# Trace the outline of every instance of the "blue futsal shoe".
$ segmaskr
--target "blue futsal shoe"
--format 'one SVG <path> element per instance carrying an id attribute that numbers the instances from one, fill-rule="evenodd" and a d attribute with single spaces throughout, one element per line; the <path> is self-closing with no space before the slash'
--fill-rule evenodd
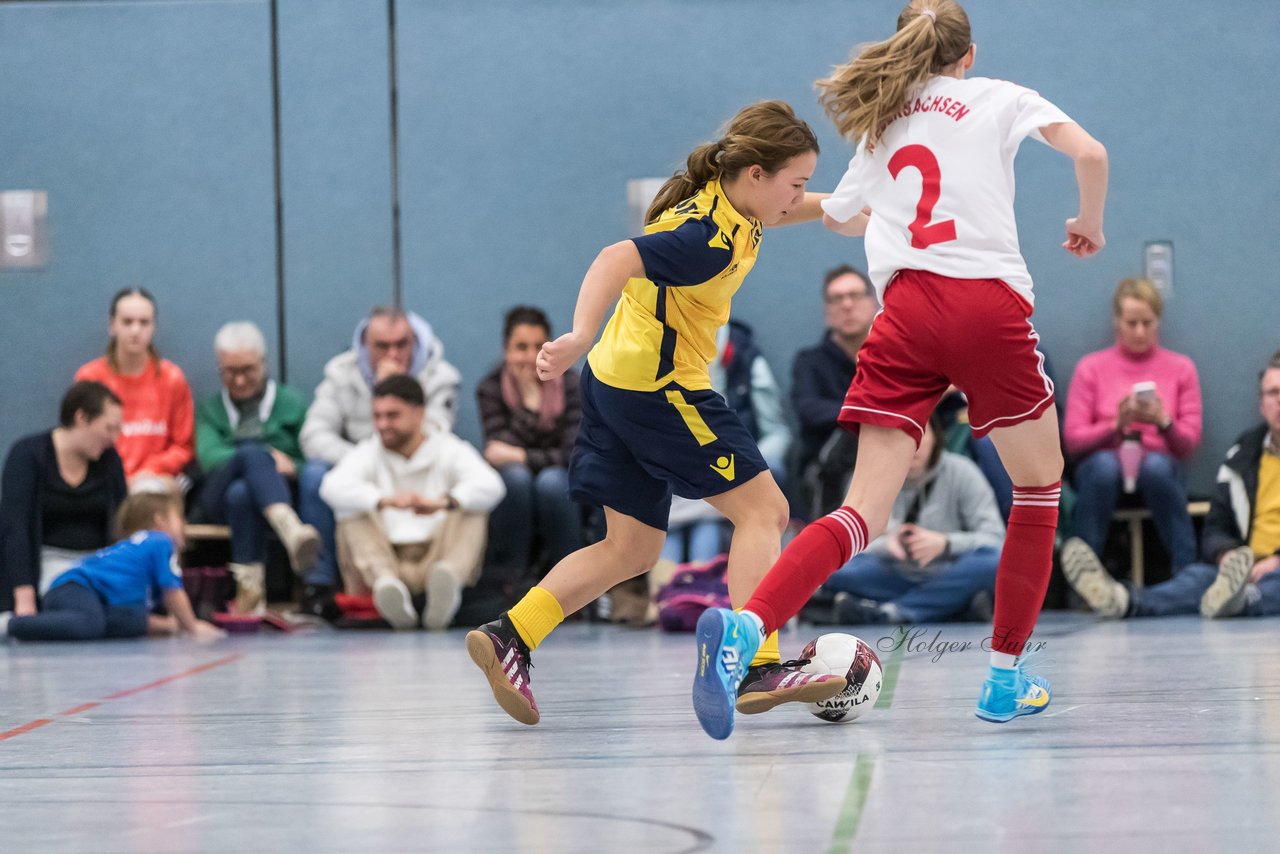
<path id="1" fill-rule="evenodd" d="M 976 716 L 990 722 L 1003 723 L 1022 715 L 1036 714 L 1043 711 L 1050 704 L 1050 682 L 1042 676 L 1025 674 L 1024 661 L 1020 658 L 1013 669 L 991 666 L 976 706 Z"/>
<path id="2" fill-rule="evenodd" d="M 718 740 L 726 739 L 733 732 L 735 707 L 738 689 L 761 643 L 760 632 L 752 621 L 728 609 L 713 608 L 705 611 L 698 620 L 696 631 L 698 654 L 692 693 L 693 705 L 700 724 L 707 734 Z"/>

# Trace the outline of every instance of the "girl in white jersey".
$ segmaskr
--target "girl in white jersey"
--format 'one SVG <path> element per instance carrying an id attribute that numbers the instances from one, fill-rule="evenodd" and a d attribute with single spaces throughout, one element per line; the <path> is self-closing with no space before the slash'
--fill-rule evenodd
<path id="1" fill-rule="evenodd" d="M 882 533 L 930 413 L 950 383 L 967 393 L 974 435 L 989 433 L 1014 484 L 1013 505 L 997 579 L 989 674 L 977 703 L 977 716 L 997 723 L 1040 711 L 1050 702 L 1048 681 L 1024 673 L 1019 657 L 1036 622 L 1049 577 L 1062 467 L 1053 385 L 1045 373 L 1032 317 L 1032 283 L 1019 250 L 1013 208 L 1013 160 L 1021 141 L 1029 135 L 1073 159 L 1079 191 L 1079 214 L 1066 221 L 1066 250 L 1082 258 L 1100 251 L 1108 163 L 1104 147 L 1038 93 L 1005 81 L 965 77 L 976 55 L 966 14 L 953 0 L 914 0 L 899 15 L 895 36 L 867 48 L 818 84 L 827 113 L 858 149 L 836 191 L 823 205 L 827 227 L 847 236 L 864 236 L 870 274 L 884 306 L 859 354 L 858 371 L 843 405 L 841 424 L 860 433 L 857 463 L 844 506 L 805 529 L 786 549 L 740 614 L 720 609 L 706 612 L 698 626 L 698 665 L 692 698 L 700 721 L 708 734 L 721 739 L 732 733 L 734 688 L 760 637 L 788 621 L 827 577 Z"/>

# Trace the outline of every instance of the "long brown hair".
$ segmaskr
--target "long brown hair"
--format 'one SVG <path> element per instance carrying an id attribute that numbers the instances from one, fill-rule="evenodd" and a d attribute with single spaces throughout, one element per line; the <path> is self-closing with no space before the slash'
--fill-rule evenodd
<path id="1" fill-rule="evenodd" d="M 873 147 L 887 127 L 907 105 L 919 87 L 931 77 L 959 61 L 971 46 L 971 31 L 966 12 L 953 0 L 912 0 L 899 14 L 896 34 L 887 40 L 860 47 L 848 63 L 836 67 L 831 75 L 816 82 L 822 105 L 843 136 L 856 143 L 865 138 Z"/>
<path id="2" fill-rule="evenodd" d="M 768 100 L 752 104 L 742 109 L 724 128 L 720 139 L 698 146 L 688 157 L 685 170 L 678 171 L 662 186 L 646 213 L 646 224 L 655 221 L 663 212 L 695 194 L 702 187 L 714 179 L 732 179 L 743 169 L 758 164 L 769 174 L 777 173 L 792 157 L 809 152 L 819 153 L 817 137 L 807 123 L 797 117 L 790 105 L 780 100 Z"/>
<path id="3" fill-rule="evenodd" d="M 109 319 L 114 320 L 120 302 L 125 298 L 131 296 L 138 296 L 146 300 L 151 304 L 153 313 L 153 323 L 158 317 L 158 308 L 155 298 L 147 289 L 140 287 L 130 287 L 119 290 L 114 296 L 110 304 Z M 105 354 L 108 366 L 113 373 L 119 373 L 120 369 L 117 353 L 117 340 L 111 335 Z M 159 377 L 161 357 L 152 340 L 148 345 L 148 354 L 155 374 Z"/>

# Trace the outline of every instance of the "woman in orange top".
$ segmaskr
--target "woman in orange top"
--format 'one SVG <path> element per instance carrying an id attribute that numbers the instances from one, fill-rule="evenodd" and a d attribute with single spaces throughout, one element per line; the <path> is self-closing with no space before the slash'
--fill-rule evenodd
<path id="1" fill-rule="evenodd" d="M 153 343 L 156 315 L 155 298 L 144 288 L 127 288 L 118 292 L 112 300 L 109 315 L 109 344 L 105 355 L 82 366 L 75 374 L 75 380 L 95 380 L 109 387 L 123 402 L 123 423 L 116 446 L 122 460 L 126 476 L 131 485 L 144 478 L 178 479 L 194 456 L 194 413 L 190 388 L 181 369 L 160 357 Z"/>

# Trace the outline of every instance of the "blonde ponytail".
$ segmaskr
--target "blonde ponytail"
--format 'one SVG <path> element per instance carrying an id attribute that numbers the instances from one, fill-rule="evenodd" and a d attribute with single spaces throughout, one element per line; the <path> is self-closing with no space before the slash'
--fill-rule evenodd
<path id="1" fill-rule="evenodd" d="M 971 34 L 967 14 L 954 0 L 914 0 L 900 12 L 896 32 L 890 39 L 862 47 L 849 62 L 834 69 L 830 77 L 818 80 L 815 85 L 821 93 L 820 102 L 843 136 L 856 143 L 865 138 L 873 146 L 918 90 L 930 77 L 959 61 L 970 48 Z"/>

